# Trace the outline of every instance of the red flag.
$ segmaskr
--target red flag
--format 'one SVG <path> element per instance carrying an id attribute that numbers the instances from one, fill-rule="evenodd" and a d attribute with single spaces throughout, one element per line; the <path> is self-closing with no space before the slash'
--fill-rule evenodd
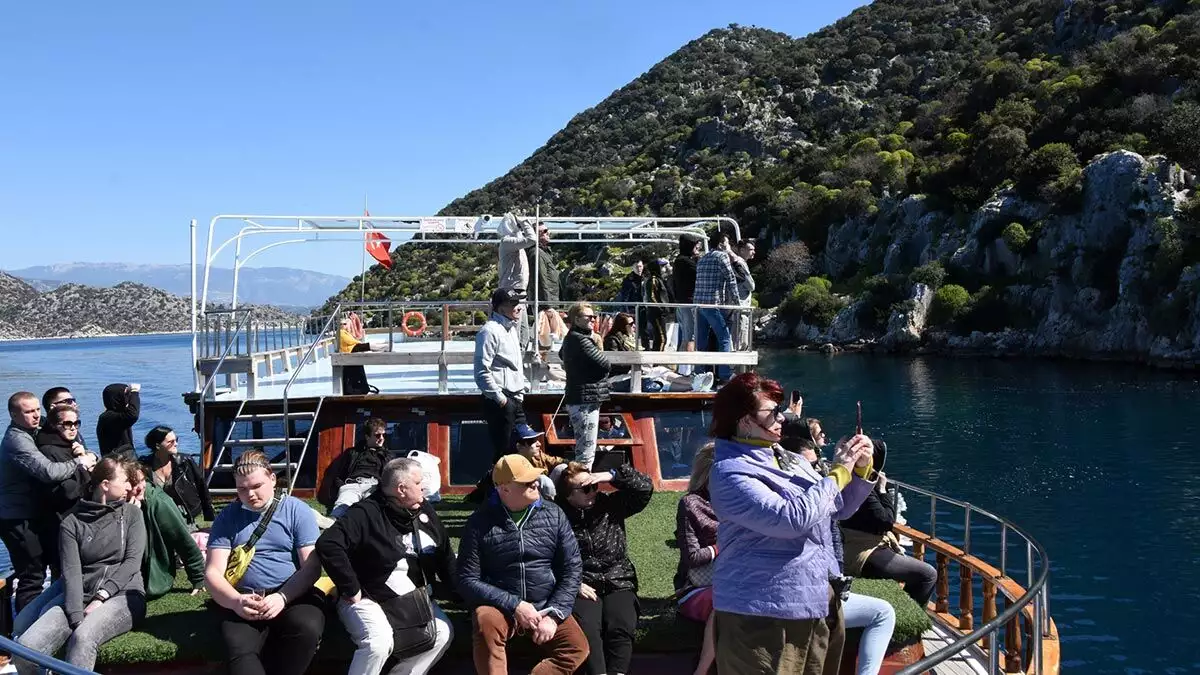
<path id="1" fill-rule="evenodd" d="M 390 255 L 390 240 L 381 232 L 372 230 L 367 232 L 365 236 L 365 244 L 367 253 L 370 255 L 388 270 L 392 269 L 393 265 L 393 261 Z M 364 209 L 364 214 L 369 217 L 369 212 Z"/>

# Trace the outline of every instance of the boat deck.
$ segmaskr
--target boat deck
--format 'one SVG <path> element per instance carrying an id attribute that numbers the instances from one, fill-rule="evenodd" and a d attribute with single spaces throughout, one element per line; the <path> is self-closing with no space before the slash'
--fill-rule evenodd
<path id="1" fill-rule="evenodd" d="M 984 656 L 977 648 L 970 648 L 956 654 L 930 671 L 934 675 L 987 675 L 987 664 Z M 922 641 L 926 655 L 933 654 L 947 647 L 955 641 L 959 636 L 949 629 L 943 626 L 934 618 L 933 626 L 922 635 Z"/>
<path id="2" fill-rule="evenodd" d="M 302 354 L 280 353 L 265 357 L 256 365 L 255 385 L 219 388 L 214 399 L 218 401 L 234 401 L 249 398 L 256 400 L 284 399 L 284 391 Z M 439 367 L 435 364 L 381 364 L 365 366 L 369 382 L 384 394 L 439 394 Z M 316 398 L 340 393 L 335 385 L 332 345 L 323 345 L 314 352 L 314 359 L 302 369 L 288 392 L 288 398 Z M 372 349 L 383 351 L 367 353 L 368 358 L 402 348 L 406 353 L 436 355 L 443 350 L 441 341 L 397 341 L 393 343 L 385 336 L 382 340 L 371 339 Z M 479 391 L 473 379 L 472 366 L 468 363 L 449 363 L 446 393 L 471 393 Z M 469 359 L 474 351 L 474 341 L 450 341 L 444 344 L 450 361 Z M 553 390 L 553 382 L 545 390 Z M 291 360 L 285 368 L 284 359 Z M 556 388 L 563 389 L 560 382 Z"/>

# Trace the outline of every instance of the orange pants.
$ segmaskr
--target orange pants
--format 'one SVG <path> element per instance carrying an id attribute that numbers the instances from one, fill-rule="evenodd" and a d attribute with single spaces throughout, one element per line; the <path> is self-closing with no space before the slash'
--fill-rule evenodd
<path id="1" fill-rule="evenodd" d="M 506 651 L 508 641 L 514 637 L 515 621 L 497 608 L 490 606 L 481 606 L 473 609 L 473 656 L 476 672 L 482 675 L 505 675 L 509 672 Z M 546 656 L 531 670 L 531 675 L 571 675 L 584 663 L 589 653 L 588 639 L 572 615 L 559 626 L 555 636 L 539 647 Z M 521 639 L 529 639 L 528 634 Z"/>

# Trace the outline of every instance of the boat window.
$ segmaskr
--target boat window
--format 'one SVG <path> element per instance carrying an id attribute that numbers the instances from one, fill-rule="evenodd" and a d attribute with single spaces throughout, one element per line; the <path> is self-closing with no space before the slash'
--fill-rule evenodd
<path id="1" fill-rule="evenodd" d="M 692 460 L 696 452 L 708 439 L 708 431 L 711 420 L 711 414 L 707 410 L 696 412 L 668 412 L 658 413 L 653 416 L 655 434 L 662 480 L 685 479 L 690 476 Z"/>
<path id="2" fill-rule="evenodd" d="M 623 414 L 602 414 L 599 418 L 599 425 L 597 436 L 600 445 L 632 445 L 642 442 L 630 425 L 631 420 Z M 563 413 L 555 417 L 553 424 L 549 424 L 549 415 L 543 415 L 543 422 L 546 426 L 548 443 L 552 445 L 575 444 L 575 435 L 567 414 Z"/>
<path id="3" fill-rule="evenodd" d="M 485 475 L 492 465 L 492 443 L 489 436 L 487 423 L 481 419 L 452 420 L 449 424 L 449 469 L 450 485 L 474 485 Z"/>
<path id="4" fill-rule="evenodd" d="M 386 440 L 388 449 L 398 456 L 405 454 L 409 451 L 414 450 L 428 451 L 428 421 L 424 419 L 404 419 L 400 420 L 387 420 L 387 435 Z M 348 447 L 363 440 L 363 429 L 366 419 L 359 421 L 356 427 L 354 443 L 347 444 Z"/>

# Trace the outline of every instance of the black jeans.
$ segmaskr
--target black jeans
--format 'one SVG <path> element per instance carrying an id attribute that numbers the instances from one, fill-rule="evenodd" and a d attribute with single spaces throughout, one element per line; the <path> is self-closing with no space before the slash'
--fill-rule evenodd
<path id="1" fill-rule="evenodd" d="M 313 588 L 286 607 L 275 619 L 268 621 L 247 621 L 228 609 L 220 608 L 220 631 L 227 651 L 229 675 L 303 675 L 313 659 L 325 626 L 325 599 Z"/>
<path id="2" fill-rule="evenodd" d="M 489 435 L 492 444 L 493 454 L 492 463 L 498 461 L 502 456 L 510 453 L 513 447 L 512 438 L 514 427 L 518 424 L 526 424 L 526 418 L 522 402 L 506 392 L 506 404 L 502 407 L 490 398 L 484 397 L 483 408 L 483 416 L 488 425 Z"/>
<path id="3" fill-rule="evenodd" d="M 0 520 L 0 539 L 8 550 L 13 570 L 19 584 L 14 594 L 17 614 L 42 592 L 46 576 L 46 567 L 50 566 L 57 573 L 59 563 L 57 535 L 58 531 L 58 518 L 52 515 L 46 520 Z"/>
<path id="4" fill-rule="evenodd" d="M 633 590 L 614 592 L 600 597 L 596 602 L 577 596 L 573 613 L 585 633 L 589 644 L 590 652 L 582 671 L 588 675 L 604 675 L 608 673 L 629 673 L 635 633 L 639 613 L 638 598 Z"/>
<path id="5" fill-rule="evenodd" d="M 932 596 L 937 582 L 937 573 L 935 568 L 921 560 L 908 556 L 898 554 L 886 547 L 881 547 L 873 551 L 863 565 L 862 574 L 863 578 L 890 579 L 904 583 L 904 590 L 920 607 L 924 608 Z"/>

